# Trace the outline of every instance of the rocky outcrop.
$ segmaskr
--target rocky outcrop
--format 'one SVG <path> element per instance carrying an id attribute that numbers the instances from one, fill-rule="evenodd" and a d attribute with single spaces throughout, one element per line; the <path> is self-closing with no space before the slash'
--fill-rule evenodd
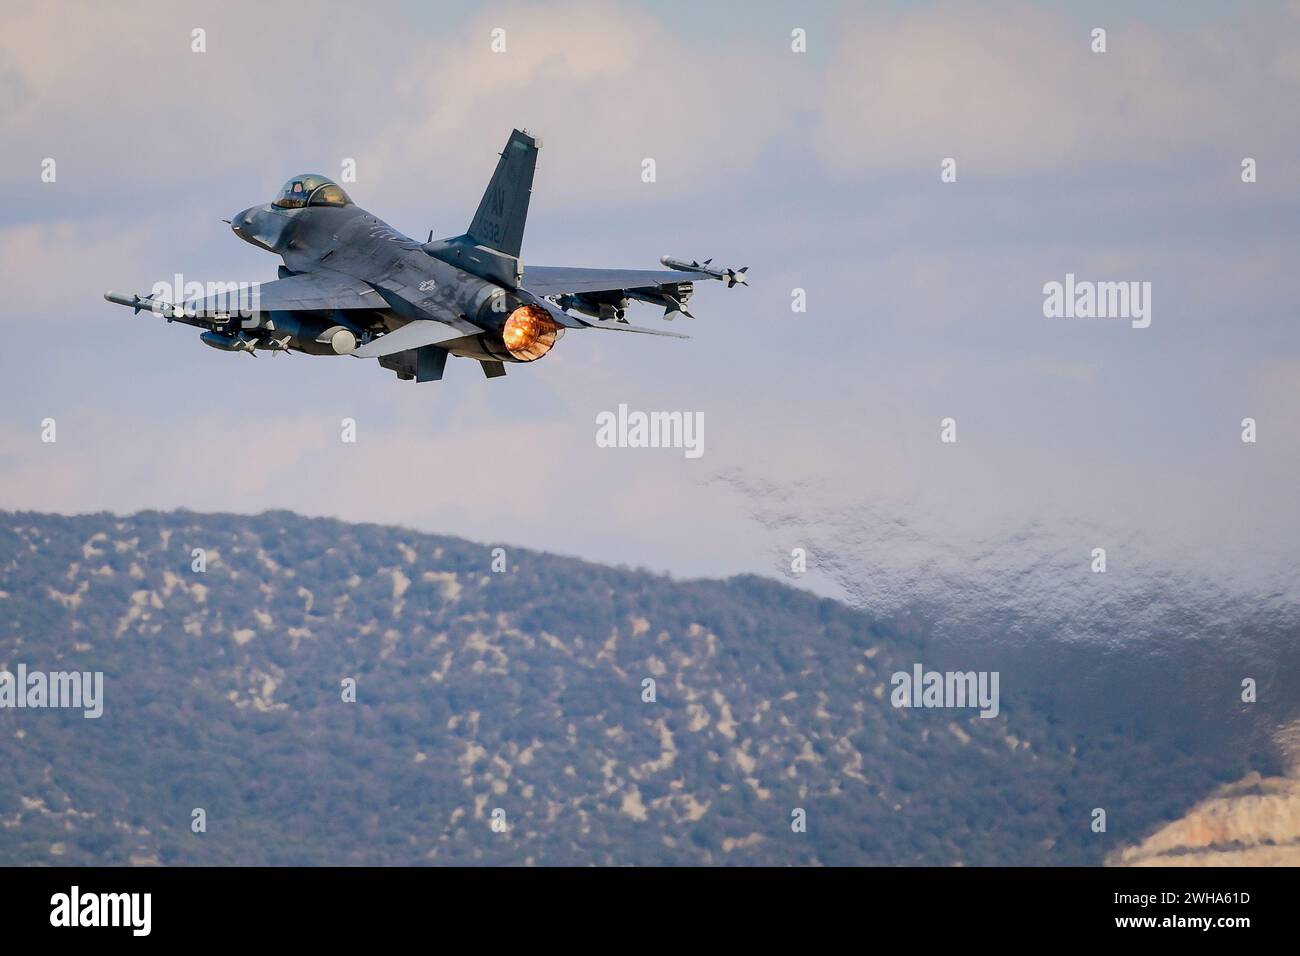
<path id="1" fill-rule="evenodd" d="M 1300 722 L 1278 730 L 1277 740 L 1290 765 L 1288 776 L 1266 778 L 1255 772 L 1237 782 L 1223 787 L 1192 808 L 1184 817 L 1164 826 L 1136 846 L 1125 848 L 1106 859 L 1109 866 L 1300 866 L 1300 759 Z"/>

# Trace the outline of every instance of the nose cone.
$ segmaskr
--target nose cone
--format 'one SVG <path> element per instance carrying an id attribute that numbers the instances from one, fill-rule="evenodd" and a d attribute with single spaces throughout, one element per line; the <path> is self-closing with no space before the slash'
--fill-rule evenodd
<path id="1" fill-rule="evenodd" d="M 231 230 L 243 240 L 267 251 L 276 251 L 283 238 L 284 225 L 280 217 L 269 214 L 266 207 L 251 207 L 231 217 Z"/>
<path id="2" fill-rule="evenodd" d="M 244 239 L 251 231 L 250 218 L 256 211 L 256 207 L 252 207 L 244 210 L 233 216 L 230 221 L 232 231 Z"/>

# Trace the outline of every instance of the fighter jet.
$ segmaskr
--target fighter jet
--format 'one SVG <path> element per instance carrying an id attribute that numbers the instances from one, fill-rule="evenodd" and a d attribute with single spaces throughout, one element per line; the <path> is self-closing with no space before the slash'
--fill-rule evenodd
<path id="1" fill-rule="evenodd" d="M 686 337 L 678 333 L 632 325 L 626 318 L 631 299 L 664 308 L 664 319 L 690 315 L 687 306 L 697 279 L 721 279 L 729 287 L 745 281 L 745 270 L 723 270 L 673 258 L 674 270 L 617 270 L 523 265 L 521 247 L 540 141 L 525 131 L 513 130 L 467 232 L 451 238 L 417 242 L 353 203 L 338 183 L 314 173 L 292 177 L 272 202 L 244 210 L 228 221 L 236 236 L 282 258 L 278 279 L 237 288 L 228 287 L 176 304 L 151 296 L 105 294 L 106 300 L 201 329 L 201 341 L 212 348 L 255 355 L 260 351 L 372 357 L 403 380 L 440 381 L 449 354 L 477 360 L 488 378 L 503 376 L 508 363 L 533 362 L 545 356 L 568 329 L 594 329 Z"/>

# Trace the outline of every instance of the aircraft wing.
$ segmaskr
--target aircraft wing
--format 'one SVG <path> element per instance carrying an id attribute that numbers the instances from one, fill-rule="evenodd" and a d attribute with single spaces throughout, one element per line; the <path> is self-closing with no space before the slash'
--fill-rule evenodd
<path id="1" fill-rule="evenodd" d="M 241 303 L 253 303 L 250 307 L 258 311 L 384 309 L 389 306 L 379 293 L 365 282 L 332 270 L 324 269 L 313 272 L 296 274 L 268 282 L 254 283 L 243 293 L 235 289 L 185 303 L 185 313 L 205 315 L 230 313 L 241 309 Z M 249 304 L 242 304 L 243 309 L 250 308 Z"/>
<path id="2" fill-rule="evenodd" d="M 615 317 L 622 323 L 624 309 L 630 299 L 663 306 L 665 320 L 680 315 L 693 317 L 686 306 L 693 294 L 695 282 L 701 279 L 721 279 L 729 288 L 739 284 L 747 284 L 747 268 L 732 269 L 713 266 L 711 259 L 702 263 L 663 256 L 660 261 L 669 268 L 662 270 L 621 270 L 539 266 L 525 266 L 520 288 L 535 297 L 552 299 L 566 312 L 570 309 L 604 319 Z"/>
<path id="3" fill-rule="evenodd" d="M 662 289 L 666 286 L 674 286 L 709 277 L 692 272 L 662 270 L 622 270 L 537 266 L 526 266 L 522 286 L 536 295 L 546 296 L 600 292 L 617 292 L 636 289 Z"/>

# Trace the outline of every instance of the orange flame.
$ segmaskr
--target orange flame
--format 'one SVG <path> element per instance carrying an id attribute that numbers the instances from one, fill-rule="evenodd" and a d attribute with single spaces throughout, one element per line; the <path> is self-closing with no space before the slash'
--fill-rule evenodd
<path id="1" fill-rule="evenodd" d="M 508 318 L 502 331 L 502 339 L 507 349 L 514 357 L 524 361 L 532 361 L 546 354 L 564 331 L 541 306 L 525 305 L 514 310 Z"/>

